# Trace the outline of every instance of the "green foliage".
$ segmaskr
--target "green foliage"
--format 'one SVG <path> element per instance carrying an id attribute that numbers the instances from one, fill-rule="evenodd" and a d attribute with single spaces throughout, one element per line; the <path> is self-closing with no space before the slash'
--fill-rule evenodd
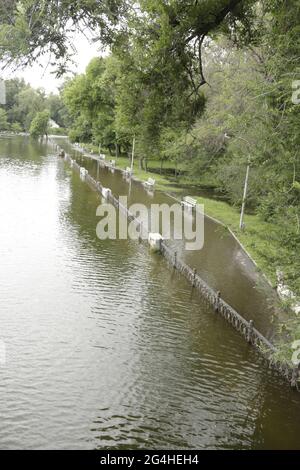
<path id="1" fill-rule="evenodd" d="M 1 108 L 0 109 L 0 131 L 3 131 L 8 130 L 9 126 L 9 124 L 7 118 L 7 114 L 5 110 Z"/>
<path id="2" fill-rule="evenodd" d="M 48 110 L 44 110 L 46 111 L 38 112 L 32 121 L 30 128 L 30 135 L 35 138 L 42 137 L 48 134 L 48 125 L 50 117 L 50 113 Z"/>
<path id="3" fill-rule="evenodd" d="M 58 125 L 63 128 L 69 126 L 71 122 L 70 115 L 69 117 L 68 111 L 62 100 L 61 96 L 56 94 L 51 93 L 46 99 L 46 105 L 49 110 L 51 119 Z"/>
<path id="4" fill-rule="evenodd" d="M 36 114 L 46 109 L 48 109 L 50 113 L 50 118 L 62 127 L 67 127 L 70 122 L 67 109 L 64 105 L 60 95 L 51 94 L 47 97 L 43 89 L 33 89 L 30 85 L 26 84 L 24 80 L 16 78 L 5 81 L 6 87 L 6 103 L 5 107 L 8 122 L 11 128 L 14 124 L 15 132 L 25 131 L 28 132 L 32 121 Z"/>
<path id="5" fill-rule="evenodd" d="M 10 130 L 15 133 L 21 133 L 23 131 L 22 126 L 17 122 L 15 122 L 10 125 Z"/>
<path id="6" fill-rule="evenodd" d="M 59 127 L 60 128 L 49 127 L 48 129 L 48 133 L 49 135 L 66 136 L 68 133 L 67 129 Z"/>

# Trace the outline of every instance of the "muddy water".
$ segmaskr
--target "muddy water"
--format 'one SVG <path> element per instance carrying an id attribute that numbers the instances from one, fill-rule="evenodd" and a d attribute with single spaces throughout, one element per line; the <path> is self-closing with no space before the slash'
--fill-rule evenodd
<path id="1" fill-rule="evenodd" d="M 105 448 L 208 448 L 212 449 L 299 448 L 300 422 L 299 417 L 300 397 L 267 368 L 259 356 L 230 326 L 203 304 L 199 296 L 184 279 L 171 271 L 160 256 L 150 254 L 146 246 L 130 240 L 101 242 L 96 236 L 98 196 L 47 146 L 22 138 L 0 139 L 0 347 L 0 447 L 4 449 L 25 448 L 74 448 L 78 449 Z M 263 303 L 269 308 L 264 296 L 268 287 L 256 288 L 256 273 L 231 240 L 221 237 L 224 247 L 213 246 L 220 238 L 213 224 L 206 224 L 208 247 L 196 255 L 181 253 L 192 264 L 234 304 L 257 318 L 265 314 Z M 116 194 L 128 191 L 128 185 L 119 177 L 102 170 L 101 178 Z M 148 201 L 147 194 L 134 182 L 129 196 L 134 200 Z M 97 174 L 97 163 L 85 162 L 91 172 Z M 166 196 L 156 193 L 157 200 L 165 200 Z"/>

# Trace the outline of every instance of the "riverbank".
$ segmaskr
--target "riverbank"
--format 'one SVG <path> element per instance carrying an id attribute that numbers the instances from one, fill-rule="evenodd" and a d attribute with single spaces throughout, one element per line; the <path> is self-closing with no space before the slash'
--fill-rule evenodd
<path id="1" fill-rule="evenodd" d="M 277 280 L 276 271 L 279 266 L 283 273 L 290 272 L 290 261 L 291 254 L 288 246 L 282 246 L 281 233 L 282 228 L 273 223 L 264 222 L 259 215 L 246 214 L 244 219 L 245 225 L 244 230 L 240 230 L 239 226 L 240 218 L 240 212 L 238 208 L 231 206 L 226 202 L 202 196 L 193 196 L 200 204 L 204 204 L 206 214 L 224 226 L 235 237 L 254 264 L 259 272 L 263 274 L 273 288 L 277 286 Z M 189 186 L 186 182 L 186 177 L 182 187 L 180 178 L 176 184 L 168 177 L 157 173 L 157 167 L 153 172 L 150 167 L 147 171 L 139 169 L 138 162 L 134 162 L 134 179 L 144 182 L 151 176 L 156 180 L 156 189 L 176 195 L 183 192 L 189 193 Z M 129 166 L 129 160 L 125 157 L 121 157 L 115 159 L 116 167 L 122 170 Z M 300 296 L 300 283 L 293 283 L 292 287 L 297 295 Z M 195 186 L 190 184 L 190 188 L 195 192 Z M 90 147 L 86 147 L 87 152 L 91 150 Z"/>
<path id="2" fill-rule="evenodd" d="M 194 184 L 186 184 L 186 177 L 183 185 L 181 182 L 182 178 L 178 178 L 175 183 L 171 178 L 157 173 L 158 167 L 153 171 L 140 169 L 137 161 L 134 161 L 133 179 L 142 182 L 147 181 L 150 176 L 156 180 L 156 189 L 163 191 L 179 200 L 184 195 L 192 195 L 198 203 L 204 205 L 206 215 L 220 224 L 220 229 L 225 232 L 219 236 L 226 236 L 226 233 L 234 237 L 259 272 L 266 280 L 272 288 L 276 289 L 278 282 L 277 275 L 278 267 L 287 279 L 289 274 L 295 281 L 282 284 L 282 291 L 289 294 L 281 296 L 277 289 L 278 299 L 278 304 L 286 311 L 288 319 L 281 323 L 277 346 L 278 350 L 276 355 L 281 361 L 290 360 L 293 352 L 291 348 L 292 342 L 298 338 L 299 320 L 296 312 L 299 308 L 300 282 L 295 273 L 295 267 L 290 263 L 294 255 L 289 244 L 282 243 L 282 227 L 275 224 L 263 221 L 259 215 L 245 214 L 244 220 L 245 226 L 244 230 L 240 230 L 239 226 L 241 209 L 231 206 L 226 202 L 202 195 L 198 195 Z M 115 161 L 116 168 L 123 170 L 130 165 L 128 158 L 120 157 L 116 159 L 112 157 Z M 85 152 L 90 152 L 90 148 L 80 149 Z M 98 154 L 89 154 L 98 160 Z M 108 165 L 110 157 L 106 156 Z M 283 338 L 282 331 L 286 332 Z"/>
<path id="3" fill-rule="evenodd" d="M 171 265 L 186 277 L 193 287 L 197 287 L 201 294 L 209 303 L 214 309 L 214 311 L 220 313 L 236 330 L 242 334 L 247 341 L 255 346 L 267 360 L 271 367 L 275 367 L 290 383 L 294 388 L 298 383 L 299 370 L 295 368 L 295 364 L 291 363 L 291 355 L 289 352 L 290 346 L 285 341 L 280 349 L 275 346 L 253 326 L 253 320 L 247 320 L 226 302 L 223 299 L 218 292 L 209 287 L 203 279 L 189 266 L 179 259 L 169 247 L 165 243 L 161 243 L 161 254 L 168 259 Z M 119 202 L 117 198 L 111 194 L 107 194 L 106 189 L 90 175 L 85 176 L 91 185 L 115 206 L 119 208 Z M 67 153 L 64 158 L 71 163 L 71 166 L 81 173 L 81 163 L 73 160 Z M 76 147 L 86 157 L 98 160 L 97 155 L 86 154 L 83 149 Z M 112 164 L 107 161 L 104 165 L 109 166 Z"/>

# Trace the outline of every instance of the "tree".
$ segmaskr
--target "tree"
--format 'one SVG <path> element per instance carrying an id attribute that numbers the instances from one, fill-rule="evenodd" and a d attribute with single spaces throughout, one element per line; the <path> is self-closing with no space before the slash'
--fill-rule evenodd
<path id="1" fill-rule="evenodd" d="M 44 110 L 46 111 L 39 112 L 37 113 L 32 122 L 30 126 L 30 133 L 33 138 L 42 137 L 45 135 L 47 136 L 48 132 L 48 125 L 50 117 L 50 114 L 48 110 Z"/>
<path id="2" fill-rule="evenodd" d="M 61 128 L 65 128 L 69 126 L 70 122 L 70 118 L 67 111 L 66 107 L 63 102 L 62 96 L 52 93 L 48 96 L 47 95 L 45 102 L 46 106 L 49 110 L 50 114 L 50 118 L 54 120 Z"/>
<path id="3" fill-rule="evenodd" d="M 43 111 L 45 108 L 45 95 L 44 91 L 40 89 L 36 90 L 30 87 L 26 87 L 20 91 L 20 92 L 17 96 L 17 101 L 12 111 L 12 116 L 13 120 L 19 122 L 22 126 L 25 131 L 29 130 L 31 123 L 36 113 Z"/>
<path id="4" fill-rule="evenodd" d="M 13 122 L 15 123 L 12 123 L 10 127 L 11 131 L 15 133 L 19 133 L 22 132 L 22 128 L 20 124 L 17 122 Z"/>
<path id="5" fill-rule="evenodd" d="M 9 124 L 7 120 L 7 115 L 6 111 L 2 108 L 0 108 L 0 131 L 4 131 L 9 129 Z"/>
<path id="6" fill-rule="evenodd" d="M 206 36 L 222 26 L 231 35 L 234 31 L 245 34 L 249 32 L 253 15 L 252 7 L 255 2 L 251 0 L 210 0 L 190 2 L 158 0 L 142 0 L 135 2 L 124 0 L 83 0 L 76 2 L 69 0 L 50 0 L 46 1 L 30 0 L 6 0 L 1 4 L 0 11 L 1 26 L 0 33 L 0 58 L 7 63 L 16 63 L 27 65 L 35 61 L 46 52 L 50 52 L 53 57 L 53 63 L 58 64 L 58 72 L 63 74 L 67 69 L 67 62 L 70 58 L 70 32 L 79 29 L 92 31 L 96 38 L 107 44 L 120 44 L 131 29 L 133 20 L 139 21 L 145 18 L 153 37 L 152 46 L 156 49 L 158 57 L 165 55 L 166 50 L 165 43 L 169 42 L 170 56 L 175 55 L 184 61 L 195 44 L 199 55 L 200 84 L 205 82 L 201 61 L 201 49 Z"/>
<path id="7" fill-rule="evenodd" d="M 91 61 L 86 70 L 85 74 L 78 76 L 66 83 L 63 93 L 63 99 L 68 109 L 74 120 L 71 131 L 72 138 L 76 138 L 84 141 L 92 136 L 93 141 L 111 149 L 114 147 L 119 151 L 120 142 L 117 137 L 115 122 L 115 107 L 116 81 L 118 74 L 118 62 L 114 56 L 110 56 L 106 58 L 96 58 Z M 80 132 L 79 123 L 82 128 L 83 132 Z M 89 133 L 85 132 L 88 125 Z"/>
<path id="8" fill-rule="evenodd" d="M 67 64 L 71 57 L 70 51 L 74 47 L 70 40 L 70 33 L 76 29 L 86 30 L 88 28 L 105 40 L 109 40 L 111 27 L 117 24 L 118 19 L 122 17 L 127 6 L 123 0 L 104 0 L 100 1 L 82 0 L 75 2 L 71 0 L 50 0 L 46 1 L 34 0 L 3 0 L 0 6 L 0 20 L 1 24 L 0 31 L 0 59 L 6 63 L 13 63 L 23 66 L 31 64 L 48 51 L 57 67 L 58 74 L 63 74 L 67 69 Z"/>

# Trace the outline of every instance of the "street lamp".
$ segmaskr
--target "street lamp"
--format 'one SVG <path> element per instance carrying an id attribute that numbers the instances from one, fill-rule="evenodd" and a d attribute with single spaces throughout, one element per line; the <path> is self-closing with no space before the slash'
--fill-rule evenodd
<path id="1" fill-rule="evenodd" d="M 250 168 L 251 161 L 250 158 L 250 154 L 248 157 L 248 161 L 247 165 L 246 174 L 244 185 L 243 197 L 241 210 L 239 227 L 241 231 L 242 230 L 244 229 L 244 216 L 246 203 L 247 197 L 248 187 Z M 241 140 L 245 142 L 246 142 L 251 148 L 252 146 L 249 141 L 242 137 L 237 136 L 234 140 L 237 139 Z M 226 132 L 225 135 L 225 139 L 230 139 L 230 135 L 229 137 Z"/>
<path id="2" fill-rule="evenodd" d="M 135 144 L 136 138 L 134 133 L 133 142 L 132 149 L 131 164 L 131 176 L 133 173 L 134 157 L 135 155 Z"/>

